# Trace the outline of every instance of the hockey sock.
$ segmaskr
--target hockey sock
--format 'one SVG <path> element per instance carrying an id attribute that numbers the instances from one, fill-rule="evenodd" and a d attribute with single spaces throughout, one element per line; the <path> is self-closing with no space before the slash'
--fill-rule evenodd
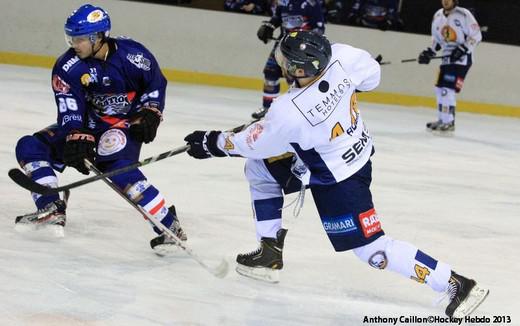
<path id="1" fill-rule="evenodd" d="M 256 234 L 258 241 L 263 237 L 272 238 L 276 238 L 277 231 L 281 228 L 282 220 L 283 195 L 281 187 L 268 170 L 263 160 L 255 159 L 247 159 L 244 170 L 246 177 L 249 183 L 253 210 L 255 218 Z"/>
<path id="2" fill-rule="evenodd" d="M 363 261 L 368 263 L 371 266 L 380 269 L 387 269 L 398 273 L 408 278 L 410 278 L 420 283 L 424 283 L 431 287 L 434 291 L 443 292 L 447 289 L 448 281 L 451 274 L 451 267 L 445 263 L 438 261 L 411 244 L 403 241 L 395 240 L 385 235 L 367 245 L 354 249 L 354 253 Z"/>
<path id="3" fill-rule="evenodd" d="M 451 123 L 454 121 L 455 117 L 456 99 L 456 95 L 455 90 L 445 87 L 441 88 L 437 87 L 436 89 L 437 101 L 439 113 L 439 119 L 444 123 Z"/>
<path id="4" fill-rule="evenodd" d="M 275 197 L 277 198 L 272 198 L 253 201 L 253 208 L 256 224 L 256 229 L 257 239 L 260 241 L 262 237 L 272 238 L 276 238 L 277 231 L 281 229 L 282 223 L 282 213 L 281 209 L 283 206 L 283 197 Z"/>
<path id="5" fill-rule="evenodd" d="M 56 175 L 51 167 L 49 162 L 43 161 L 34 161 L 24 165 L 23 168 L 27 175 L 30 175 L 31 179 L 36 182 L 43 185 L 50 187 L 57 187 L 58 181 Z M 35 193 L 31 193 L 33 199 L 38 209 L 42 209 L 50 203 L 60 199 L 58 194 L 44 196 L 40 194 Z"/>
<path id="6" fill-rule="evenodd" d="M 274 98 L 278 97 L 280 92 L 280 84 L 279 80 L 274 81 L 272 80 L 265 80 L 264 84 L 263 95 L 263 107 L 265 108 L 269 108 Z"/>
<path id="7" fill-rule="evenodd" d="M 148 182 L 140 170 L 136 169 L 131 171 L 114 176 L 111 179 L 131 200 L 139 205 L 158 220 L 164 225 L 169 228 L 173 222 L 174 216 L 168 209 L 165 203 L 165 199 L 159 191 Z M 108 171 L 128 165 L 128 161 L 116 161 L 109 167 Z M 162 233 L 158 228 L 154 227 L 154 231 L 158 234 Z"/>

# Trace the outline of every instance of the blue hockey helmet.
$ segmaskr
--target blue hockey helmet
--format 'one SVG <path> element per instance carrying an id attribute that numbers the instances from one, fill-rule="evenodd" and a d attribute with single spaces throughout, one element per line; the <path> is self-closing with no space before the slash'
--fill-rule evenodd
<path id="1" fill-rule="evenodd" d="M 108 37 L 110 32 L 111 24 L 110 18 L 107 12 L 103 9 L 89 4 L 85 4 L 73 12 L 67 19 L 64 28 L 68 43 L 73 37 L 84 36 L 88 36 L 91 42 L 94 43 L 99 32 L 102 33 L 103 37 Z"/>

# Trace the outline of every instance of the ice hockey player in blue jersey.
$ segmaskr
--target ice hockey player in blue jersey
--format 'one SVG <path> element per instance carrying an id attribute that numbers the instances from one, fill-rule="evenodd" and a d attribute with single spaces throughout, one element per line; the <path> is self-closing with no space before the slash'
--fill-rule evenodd
<path id="1" fill-rule="evenodd" d="M 277 4 L 273 15 L 269 21 L 264 21 L 258 30 L 257 35 L 260 40 L 266 44 L 273 39 L 274 30 L 280 27 L 280 37 L 289 32 L 303 30 L 311 30 L 323 34 L 325 30 L 323 12 L 322 12 L 320 0 L 276 0 Z M 280 80 L 282 73 L 276 62 L 274 55 L 278 42 L 275 42 L 263 70 L 264 77 L 263 98 L 262 107 L 252 114 L 253 119 L 259 119 L 263 117 L 269 108 L 274 98 L 278 97 L 280 90 Z M 289 85 L 292 81 L 288 79 Z"/>
<path id="2" fill-rule="evenodd" d="M 154 56 L 141 44 L 133 40 L 110 37 L 111 22 L 108 13 L 101 8 L 87 4 L 74 11 L 67 19 L 64 27 L 67 44 L 70 48 L 57 60 L 53 68 L 51 81 L 57 107 L 57 119 L 55 123 L 35 133 L 21 138 L 16 145 L 16 156 L 20 165 L 35 182 L 51 187 L 57 187 L 58 180 L 54 170 L 62 172 L 66 166 L 72 167 L 84 174 L 90 173 L 83 160 L 88 159 L 104 172 L 120 168 L 138 161 L 142 144 L 151 142 L 155 139 L 162 117 L 165 101 L 166 81 Z M 162 195 L 146 178 L 140 171 L 136 169 L 110 178 L 126 195 L 182 238 L 186 238 L 180 226 L 173 207 L 168 208 Z M 66 202 L 57 195 L 44 196 L 32 193 L 38 212 L 17 217 L 16 225 L 52 226 L 62 230 L 66 221 Z M 168 247 L 172 242 L 160 234 L 151 243 L 152 247 Z"/>
<path id="3" fill-rule="evenodd" d="M 195 131 L 184 138 L 189 145 L 188 155 L 200 159 L 213 157 L 240 156 L 257 161 L 291 152 L 307 169 L 296 168 L 295 175 L 300 178 L 303 184 L 308 184 L 324 229 L 335 250 L 339 252 L 350 250 L 363 262 L 376 269 L 392 271 L 427 285 L 435 291 L 447 294 L 450 301 L 446 309 L 447 316 L 462 317 L 474 311 L 487 295 L 489 291 L 472 280 L 455 273 L 449 265 L 432 257 L 412 244 L 392 238 L 383 231 L 381 221 L 373 204 L 370 186 L 372 179 L 372 168 L 371 157 L 374 153 L 373 141 L 361 115 L 356 99 L 356 91 L 371 91 L 380 83 L 380 66 L 366 51 L 343 44 L 331 44 L 324 36 L 311 32 L 304 31 L 288 33 L 282 40 L 275 54 L 276 60 L 284 75 L 288 75 L 295 80 L 289 91 L 276 99 L 263 119 L 236 133 L 227 131 Z M 238 255 L 237 261 L 241 274 L 251 271 L 249 276 L 254 277 L 259 269 L 279 269 L 283 266 L 282 253 L 286 230 L 281 228 L 281 223 L 270 223 L 265 232 L 271 232 L 271 238 L 262 238 L 259 249 L 249 255 Z M 272 219 L 278 219 L 283 198 L 263 165 L 255 164 L 246 168 L 246 174 L 254 192 L 253 203 L 256 213 L 262 214 L 266 222 L 269 212 Z"/>

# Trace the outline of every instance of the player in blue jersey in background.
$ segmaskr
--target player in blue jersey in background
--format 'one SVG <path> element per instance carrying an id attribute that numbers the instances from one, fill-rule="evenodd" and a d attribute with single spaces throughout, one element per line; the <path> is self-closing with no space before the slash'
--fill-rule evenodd
<path id="1" fill-rule="evenodd" d="M 31 135 L 22 137 L 16 145 L 16 156 L 20 165 L 35 182 L 54 188 L 59 183 L 54 170 L 62 172 L 66 166 L 72 167 L 84 174 L 88 174 L 89 170 L 84 163 L 84 158 L 92 161 L 103 173 L 138 162 L 142 143 L 153 142 L 162 118 L 165 101 L 166 81 L 154 56 L 141 44 L 130 39 L 110 38 L 111 21 L 108 13 L 102 8 L 87 4 L 74 11 L 67 19 L 64 27 L 67 44 L 71 47 L 56 61 L 52 71 L 52 86 L 58 111 L 57 122 Z M 137 169 L 110 178 L 123 193 L 183 239 L 187 239 L 179 223 L 173 206 L 168 208 L 161 193 L 149 183 L 144 175 Z M 66 200 L 61 200 L 57 194 L 44 196 L 32 193 L 38 212 L 17 217 L 16 224 L 43 227 L 50 226 L 63 229 L 66 221 Z M 152 248 L 163 249 L 172 245 L 171 241 L 160 234 L 151 241 Z"/>
<path id="2" fill-rule="evenodd" d="M 278 0 L 274 13 L 269 21 L 264 21 L 260 27 L 257 33 L 258 38 L 266 44 L 273 39 L 273 34 L 276 28 L 280 27 L 280 38 L 288 32 L 303 30 L 311 30 L 320 34 L 323 34 L 325 30 L 325 22 L 320 1 L 318 0 Z M 263 71 L 264 76 L 263 99 L 262 107 L 252 114 L 253 118 L 258 119 L 262 118 L 266 113 L 272 102 L 280 93 L 280 83 L 279 79 L 282 78 L 282 73 L 280 68 L 277 64 L 274 55 L 278 43 L 276 41 L 268 58 Z M 289 85 L 292 82 L 288 80 Z"/>

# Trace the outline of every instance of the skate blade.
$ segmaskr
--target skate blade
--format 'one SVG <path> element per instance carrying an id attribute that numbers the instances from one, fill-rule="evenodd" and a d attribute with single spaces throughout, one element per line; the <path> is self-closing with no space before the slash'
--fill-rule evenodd
<path id="1" fill-rule="evenodd" d="M 241 275 L 254 279 L 266 282 L 273 283 L 279 283 L 279 270 L 263 267 L 250 267 L 239 264 L 237 264 L 236 268 L 236 272 Z"/>
<path id="2" fill-rule="evenodd" d="M 16 223 L 15 226 L 15 230 L 20 233 L 25 234 L 32 234 L 40 236 L 40 235 L 46 237 L 62 238 L 65 236 L 64 227 L 59 225 L 55 225 L 47 224 L 39 225 L 28 223 Z"/>
<path id="3" fill-rule="evenodd" d="M 430 130 L 430 132 L 434 135 L 441 137 L 453 137 L 454 135 L 454 130 L 452 131 L 444 131 L 434 130 Z"/>
<path id="4" fill-rule="evenodd" d="M 156 245 L 153 249 L 156 255 L 160 257 L 171 256 L 175 255 L 179 253 L 180 253 L 181 249 L 180 247 L 174 244 L 159 244 L 161 245 Z"/>
<path id="5" fill-rule="evenodd" d="M 463 301 L 461 303 L 453 313 L 453 317 L 459 318 L 463 318 L 469 315 L 485 300 L 489 293 L 489 289 L 482 288 L 477 285 L 475 285 L 470 292 L 466 299 Z"/>

